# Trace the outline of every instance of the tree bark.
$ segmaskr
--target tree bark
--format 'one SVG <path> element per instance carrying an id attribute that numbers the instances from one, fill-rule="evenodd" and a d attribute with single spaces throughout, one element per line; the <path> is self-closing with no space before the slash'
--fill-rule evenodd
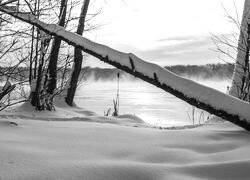
<path id="1" fill-rule="evenodd" d="M 44 63 L 44 59 L 47 49 L 48 43 L 46 43 L 46 38 L 47 40 L 46 34 L 42 32 L 40 32 L 41 41 L 40 42 L 41 44 L 40 49 L 40 53 L 38 69 L 35 92 L 31 92 L 32 94 L 31 104 L 37 108 L 37 110 L 43 110 L 43 108 L 41 102 L 41 93 L 42 89 L 43 73 Z"/>
<path id="2" fill-rule="evenodd" d="M 239 98 L 245 101 L 246 101 L 250 102 L 250 98 L 249 100 L 250 94 L 249 90 L 250 86 L 249 88 L 250 79 L 249 62 L 249 56 L 250 40 L 250 24 L 248 24 L 247 33 L 247 42 L 246 51 L 245 62 L 244 60 L 245 65 L 243 69 L 244 71 L 244 76 L 242 78 L 242 84 L 240 88 L 241 93 Z"/>
<path id="3" fill-rule="evenodd" d="M 79 48 L 75 47 L 74 52 L 74 58 L 73 71 L 71 77 L 70 83 L 67 94 L 65 100 L 68 105 L 73 106 L 73 101 L 75 94 L 77 86 L 79 76 L 81 72 L 82 62 L 83 61 L 82 50 Z M 90 0 L 85 0 L 82 6 L 79 22 L 78 27 L 76 33 L 80 35 L 82 35 L 84 30 L 86 17 Z"/>
<path id="4" fill-rule="evenodd" d="M 29 75 L 29 84 L 31 85 L 32 79 L 33 77 L 32 75 L 33 71 L 32 73 L 33 67 L 32 69 L 33 63 L 33 55 L 34 43 L 35 35 L 34 37 L 35 31 L 35 29 L 33 25 L 32 28 L 32 35 L 31 39 L 32 37 L 31 44 L 30 56 L 30 60 Z"/>
<path id="5" fill-rule="evenodd" d="M 74 33 L 67 31 L 63 28 L 53 24 L 47 24 L 26 13 L 17 12 L 8 8 L 0 7 L 0 11 L 4 12 L 14 17 L 33 25 L 54 36 L 59 37 L 69 44 L 79 48 L 85 52 L 97 58 L 139 78 L 156 86 L 196 107 L 204 110 L 210 113 L 220 117 L 237 125 L 249 131 L 250 131 L 250 104 L 246 102 L 225 94 L 213 89 L 196 83 L 190 80 L 178 76 L 155 64 L 146 62 L 132 54 L 123 53 L 106 46 L 96 43 Z"/>
<path id="6" fill-rule="evenodd" d="M 56 87 L 57 81 L 57 65 L 59 52 L 61 43 L 61 39 L 57 37 L 55 37 L 53 42 L 51 51 L 49 59 L 48 69 L 47 78 L 47 85 L 46 83 L 47 89 L 47 93 L 51 95 L 53 95 L 54 91 Z M 64 27 L 65 23 L 66 15 L 67 4 L 67 0 L 62 0 L 61 3 L 59 18 L 59 22 L 58 25 L 62 27 Z"/>
<path id="7" fill-rule="evenodd" d="M 246 69 L 249 65 L 249 61 L 247 62 L 246 60 L 250 57 L 246 57 L 249 56 L 248 39 L 248 25 L 250 22 L 250 0 L 245 0 L 245 1 L 242 20 L 240 30 L 240 34 L 238 44 L 238 52 L 237 54 L 235 66 L 232 80 L 232 84 L 230 89 L 229 94 L 238 98 L 242 99 L 242 86 L 243 88 L 245 81 L 245 77 L 248 75 L 245 73 L 250 73 L 246 71 Z"/>

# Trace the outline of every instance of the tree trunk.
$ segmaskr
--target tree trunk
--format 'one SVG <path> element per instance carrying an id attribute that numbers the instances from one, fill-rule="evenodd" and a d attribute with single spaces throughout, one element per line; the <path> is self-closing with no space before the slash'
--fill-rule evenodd
<path id="1" fill-rule="evenodd" d="M 242 79 L 242 83 L 241 87 L 240 91 L 241 89 L 240 99 L 242 99 L 242 100 L 250 102 L 250 79 L 249 62 L 249 56 L 250 40 L 250 24 L 248 24 L 247 34 L 247 38 L 246 55 L 245 60 L 244 75 Z"/>
<path id="2" fill-rule="evenodd" d="M 32 37 L 31 44 L 30 56 L 30 60 L 29 75 L 29 82 L 30 86 L 33 78 L 32 74 L 33 72 L 32 65 L 33 67 L 33 55 L 34 43 L 35 35 L 34 37 L 35 32 L 35 28 L 36 27 L 32 26 L 32 35 L 31 39 Z"/>
<path id="3" fill-rule="evenodd" d="M 0 7 L 0 11 L 4 12 L 14 17 L 33 25 L 54 36 L 60 37 L 63 40 L 72 45 L 81 49 L 85 52 L 92 55 L 100 60 L 110 64 L 145 81 L 150 83 L 164 90 L 194 106 L 231 122 L 250 131 L 250 103 L 240 100 L 211 88 L 199 84 L 176 75 L 169 71 L 153 63 L 146 62 L 132 54 L 122 53 L 107 46 L 96 43 L 74 33 L 67 31 L 63 28 L 53 24 L 47 24 L 26 13 L 17 12 L 8 8 Z"/>
<path id="4" fill-rule="evenodd" d="M 236 62 L 233 75 L 231 88 L 230 89 L 229 94 L 238 98 L 243 99 L 242 93 L 245 93 L 242 91 L 244 91 L 243 87 L 245 86 L 246 81 L 245 77 L 247 77 L 249 72 L 247 70 L 249 66 L 249 58 L 248 35 L 248 25 L 250 21 L 250 0 L 245 0 L 245 1 L 242 20 L 241 24 L 240 33 L 238 44 L 238 51 L 236 59 Z"/>
<path id="5" fill-rule="evenodd" d="M 74 58 L 73 71 L 71 76 L 70 85 L 68 89 L 67 95 L 65 99 L 66 103 L 71 106 L 73 106 L 73 101 L 75 94 L 77 86 L 79 76 L 81 72 L 82 62 L 83 58 L 82 54 L 82 50 L 76 47 L 75 46 L 74 53 Z M 76 34 L 82 35 L 84 30 L 85 25 L 85 21 L 87 13 L 90 0 L 85 0 L 82 6 L 79 22 Z"/>
<path id="6" fill-rule="evenodd" d="M 42 93 L 42 89 L 43 73 L 44 63 L 44 59 L 47 49 L 48 43 L 46 42 L 47 40 L 47 35 L 43 32 L 41 31 L 40 33 L 41 41 L 39 62 L 37 75 L 35 91 L 30 93 L 32 93 L 32 95 L 31 104 L 37 108 L 37 110 L 43 110 L 44 108 L 43 109 L 41 101 Z"/>
<path id="7" fill-rule="evenodd" d="M 57 37 L 55 37 L 53 42 L 51 51 L 49 59 L 48 69 L 47 78 L 46 76 L 47 85 L 46 83 L 47 89 L 47 91 L 46 92 L 52 96 L 56 87 L 57 81 L 57 65 L 59 52 L 61 43 L 61 39 Z M 64 27 L 65 23 L 66 15 L 67 4 L 67 0 L 62 0 L 61 3 L 59 19 L 59 21 L 58 25 Z"/>
<path id="8" fill-rule="evenodd" d="M 32 78 L 36 79 L 37 77 L 37 66 L 38 62 L 39 42 L 40 37 L 39 35 L 39 31 L 40 30 L 36 29 L 36 41 L 35 56 L 34 71 L 34 77 Z M 34 10 L 36 18 L 39 19 L 40 15 L 40 0 L 35 0 L 35 8 Z"/>

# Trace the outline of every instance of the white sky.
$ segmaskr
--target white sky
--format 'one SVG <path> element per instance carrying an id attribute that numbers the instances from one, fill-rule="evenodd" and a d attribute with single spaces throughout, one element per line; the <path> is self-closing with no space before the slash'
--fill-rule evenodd
<path id="1" fill-rule="evenodd" d="M 243 8 L 244 0 L 211 0 L 156 0 L 152 1 L 138 0 L 94 0 L 90 7 L 90 12 L 94 12 L 101 7 L 103 7 L 102 12 L 94 22 L 105 24 L 98 30 L 86 35 L 88 37 L 96 42 L 105 44 L 113 48 L 126 52 L 130 52 L 134 53 L 145 60 L 153 62 L 162 65 L 187 64 L 202 64 L 222 62 L 218 57 L 219 53 L 212 51 L 216 49 L 211 40 L 211 33 L 216 34 L 223 34 L 228 35 L 233 32 L 237 32 L 236 26 L 227 20 L 225 13 L 221 4 L 225 7 L 230 14 L 236 17 L 234 2 L 241 19 Z M 87 65 L 104 67 L 106 65 L 92 58 L 88 58 Z"/>

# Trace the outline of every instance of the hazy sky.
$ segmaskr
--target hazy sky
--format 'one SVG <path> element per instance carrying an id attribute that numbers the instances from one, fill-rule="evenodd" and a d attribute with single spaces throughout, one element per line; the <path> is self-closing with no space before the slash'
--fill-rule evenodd
<path id="1" fill-rule="evenodd" d="M 95 21 L 95 23 L 100 23 L 104 24 L 100 29 L 91 33 L 85 35 L 96 42 L 105 44 L 113 48 L 126 52 L 130 52 L 134 53 L 145 60 L 162 65 L 187 64 L 202 64 L 222 62 L 218 57 L 219 53 L 213 52 L 216 48 L 212 42 L 210 33 L 217 34 L 222 34 L 228 36 L 233 32 L 237 32 L 238 30 L 235 25 L 229 22 L 225 15 L 222 4 L 232 16 L 237 17 L 235 10 L 236 5 L 240 20 L 241 19 L 243 8 L 244 0 L 156 0 L 152 1 L 138 0 L 97 0 L 92 2 L 90 8 L 90 12 L 94 12 L 102 6 L 102 11 Z M 91 58 L 88 59 L 86 65 L 105 67 L 105 64 Z"/>

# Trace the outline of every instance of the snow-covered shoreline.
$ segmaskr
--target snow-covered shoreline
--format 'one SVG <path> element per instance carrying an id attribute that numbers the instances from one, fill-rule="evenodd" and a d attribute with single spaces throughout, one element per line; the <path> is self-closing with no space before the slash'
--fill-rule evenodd
<path id="1" fill-rule="evenodd" d="M 55 24 L 48 24 L 39 20 L 34 16 L 30 14 L 22 12 L 17 12 L 16 9 L 5 7 L 0 7 L 0 11 L 10 15 L 15 18 L 35 26 L 46 33 L 61 39 L 71 45 L 72 45 L 97 58 L 101 61 L 108 63 L 113 66 L 133 75 L 166 91 L 194 106 L 209 112 L 248 130 L 250 129 L 250 119 L 249 121 L 250 114 L 249 103 L 246 102 L 225 94 L 213 89 L 199 84 L 191 80 L 178 76 L 158 65 L 141 59 L 132 53 L 124 53 L 107 46 L 97 43 L 72 32 L 66 30 L 62 27 Z"/>
<path id="2" fill-rule="evenodd" d="M 140 180 L 165 179 L 249 179 L 250 175 L 250 157 L 249 153 L 250 149 L 250 133 L 228 122 L 220 123 L 212 123 L 197 128 L 178 130 L 162 130 L 154 128 L 134 127 L 136 122 L 124 120 L 119 123 L 111 123 L 104 120 L 100 124 L 101 118 L 85 110 L 58 108 L 58 112 L 54 112 L 54 117 L 47 112 L 39 115 L 46 119 L 47 114 L 48 121 L 39 120 L 38 115 L 34 116 L 31 113 L 29 120 L 19 117 L 17 112 L 29 115 L 23 106 L 16 111 L 8 112 L 1 112 L 0 127 L 0 179 L 72 179 L 84 179 L 88 180 L 97 179 L 117 180 L 132 179 Z M 68 114 L 65 120 L 77 112 L 82 114 L 89 121 L 53 121 L 53 119 L 59 115 L 64 116 Z M 11 117 L 11 113 L 17 115 Z M 138 120 L 136 124 L 142 124 Z M 16 122 L 17 126 L 14 124 L 9 122 Z"/>

